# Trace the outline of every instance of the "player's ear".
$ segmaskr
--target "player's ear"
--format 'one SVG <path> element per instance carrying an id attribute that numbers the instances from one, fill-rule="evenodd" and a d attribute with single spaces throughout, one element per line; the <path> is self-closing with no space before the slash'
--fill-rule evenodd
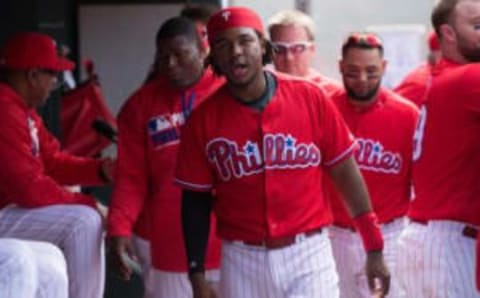
<path id="1" fill-rule="evenodd" d="M 383 72 L 385 72 L 387 68 L 388 62 L 384 59 L 383 58 L 382 63 Z"/>
<path id="2" fill-rule="evenodd" d="M 457 40 L 456 33 L 453 27 L 449 24 L 443 24 L 440 26 L 440 30 L 441 38 L 451 43 L 456 41 Z"/>

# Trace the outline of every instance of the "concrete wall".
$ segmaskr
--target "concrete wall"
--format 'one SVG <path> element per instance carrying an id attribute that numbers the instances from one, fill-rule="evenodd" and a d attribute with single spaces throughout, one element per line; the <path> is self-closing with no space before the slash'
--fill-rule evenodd
<path id="1" fill-rule="evenodd" d="M 121 106 L 134 90 L 138 88 L 145 79 L 149 68 L 153 61 L 155 49 L 155 35 L 161 24 L 168 18 L 179 14 L 182 4 L 139 4 L 137 5 L 82 5 L 79 9 L 79 52 L 82 60 L 88 58 L 94 61 L 107 102 L 114 113 L 118 112 Z"/>

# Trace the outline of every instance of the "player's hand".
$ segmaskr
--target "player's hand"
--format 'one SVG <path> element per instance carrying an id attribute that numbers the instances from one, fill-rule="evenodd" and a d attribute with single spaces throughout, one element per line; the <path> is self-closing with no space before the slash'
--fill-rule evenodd
<path id="1" fill-rule="evenodd" d="M 116 159 L 115 159 L 111 157 L 107 157 L 103 159 L 102 158 L 101 171 L 100 169 L 102 177 L 105 181 L 105 182 L 110 183 L 114 181 L 114 175 L 116 163 Z"/>
<path id="2" fill-rule="evenodd" d="M 189 276 L 190 281 L 192 286 L 193 296 L 193 298 L 217 298 L 217 296 L 206 280 L 205 278 L 205 274 L 203 273 L 194 273 Z"/>
<path id="3" fill-rule="evenodd" d="M 109 238 L 107 243 L 109 263 L 110 263 L 114 271 L 118 277 L 124 280 L 130 280 L 131 275 L 133 270 L 125 260 L 125 256 L 129 256 L 133 260 L 137 259 L 133 252 L 133 246 L 129 237 L 118 236 Z"/>
<path id="4" fill-rule="evenodd" d="M 368 284 L 370 289 L 372 293 L 374 298 L 381 298 L 386 296 L 389 290 L 390 284 L 390 274 L 386 266 L 383 255 L 382 251 L 372 251 L 367 253 L 366 269 L 366 273 L 368 280 Z"/>

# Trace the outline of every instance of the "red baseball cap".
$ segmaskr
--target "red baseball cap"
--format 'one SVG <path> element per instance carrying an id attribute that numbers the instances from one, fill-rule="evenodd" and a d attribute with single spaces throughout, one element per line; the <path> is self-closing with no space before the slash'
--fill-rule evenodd
<path id="1" fill-rule="evenodd" d="M 247 27 L 252 28 L 258 32 L 264 35 L 264 30 L 261 18 L 252 10 L 248 8 L 244 7 L 229 7 L 219 11 L 211 16 L 207 24 L 207 31 L 209 43 L 211 44 L 217 34 L 225 30 L 232 28 L 243 27 Z"/>
<path id="2" fill-rule="evenodd" d="M 0 56 L 0 66 L 10 69 L 17 69 L 24 70 L 34 68 L 40 68 L 57 71 L 70 70 L 74 68 L 75 64 L 71 61 L 59 55 L 57 51 L 56 42 L 49 36 L 45 34 L 33 32 L 25 32 L 16 34 L 9 39 L 3 46 Z"/>

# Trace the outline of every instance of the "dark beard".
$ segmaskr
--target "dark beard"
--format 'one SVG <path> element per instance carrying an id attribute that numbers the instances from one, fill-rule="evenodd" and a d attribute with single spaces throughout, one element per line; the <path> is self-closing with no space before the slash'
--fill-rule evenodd
<path id="1" fill-rule="evenodd" d="M 374 87 L 370 90 L 364 95 L 359 95 L 357 94 L 350 88 L 345 84 L 344 85 L 346 92 L 349 98 L 360 101 L 365 102 L 370 100 L 375 97 L 380 87 L 381 83 L 380 79 L 379 81 L 375 87 Z"/>
<path id="2" fill-rule="evenodd" d="M 454 29 L 458 39 L 457 45 L 457 49 L 464 59 L 471 63 L 480 62 L 480 48 L 477 46 L 472 47 L 468 46 L 468 42 L 461 36 L 455 28 Z"/>
<path id="3" fill-rule="evenodd" d="M 471 48 L 463 47 L 460 43 L 458 46 L 458 49 L 460 53 L 467 61 L 472 63 L 479 62 L 480 62 L 480 48 Z"/>

